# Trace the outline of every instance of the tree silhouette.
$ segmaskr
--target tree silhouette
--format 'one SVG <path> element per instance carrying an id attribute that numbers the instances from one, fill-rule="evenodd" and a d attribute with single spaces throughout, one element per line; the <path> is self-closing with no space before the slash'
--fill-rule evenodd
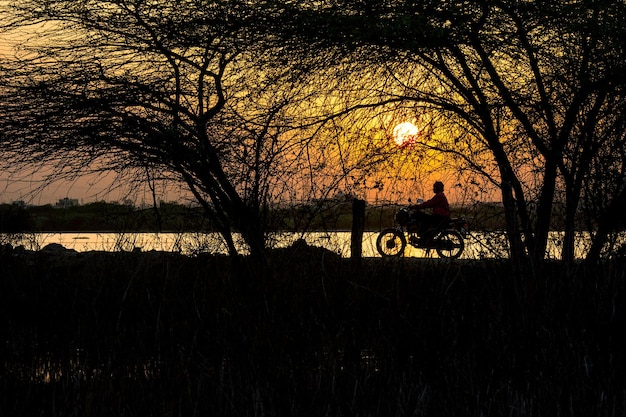
<path id="1" fill-rule="evenodd" d="M 444 132 L 427 146 L 457 157 L 461 167 L 485 176 L 499 187 L 506 213 L 507 231 L 513 258 L 544 259 L 556 201 L 565 205 L 562 259 L 573 260 L 576 216 L 583 190 L 591 172 L 603 169 L 599 157 L 602 149 L 625 146 L 619 128 L 623 123 L 623 92 L 624 52 L 623 45 L 625 5 L 618 1 L 589 1 L 544 4 L 503 0 L 492 2 L 379 2 L 335 2 L 317 11 L 306 10 L 299 13 L 305 21 L 313 13 L 327 24 L 316 32 L 301 30 L 301 37 L 321 48 L 341 45 L 350 58 L 389 68 L 386 78 L 390 80 L 381 99 L 385 102 L 414 103 L 422 110 L 429 109 L 434 120 L 433 131 Z"/>
<path id="2" fill-rule="evenodd" d="M 113 0 L 109 1 L 44 1 L 7 2 L 2 12 L 4 33 L 18 33 L 24 39 L 17 55 L 4 61 L 0 106 L 3 156 L 5 164 L 54 163 L 53 178 L 101 170 L 135 173 L 140 176 L 184 183 L 225 238 L 230 254 L 238 253 L 232 231 L 240 232 L 253 256 L 261 255 L 265 247 L 265 219 L 268 203 L 285 185 L 284 179 L 304 169 L 298 154 L 311 145 L 309 134 L 294 131 L 303 123 L 292 117 L 320 91 L 305 85 L 316 64 L 313 59 L 301 58 L 294 65 L 284 59 L 284 45 L 268 35 L 264 22 L 274 9 L 236 0 L 226 2 Z"/>

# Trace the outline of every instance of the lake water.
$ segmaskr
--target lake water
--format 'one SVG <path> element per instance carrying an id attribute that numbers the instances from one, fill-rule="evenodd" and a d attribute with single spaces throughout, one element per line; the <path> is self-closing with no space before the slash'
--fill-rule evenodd
<path id="1" fill-rule="evenodd" d="M 20 236 L 0 234 L 0 243 L 4 244 L 9 243 L 14 246 L 22 245 L 28 250 L 38 250 L 51 243 L 56 243 L 79 252 L 94 251 L 131 251 L 136 248 L 146 251 L 154 250 L 159 251 L 177 252 L 189 255 L 201 253 L 226 254 L 227 250 L 223 240 L 219 234 L 214 233 L 77 233 L 63 232 L 65 233 L 43 233 L 25 234 Z M 296 239 L 304 238 L 309 245 L 320 246 L 346 257 L 350 257 L 350 232 L 311 232 L 309 233 L 274 233 L 269 236 L 269 246 L 278 248 L 290 246 Z M 472 233 L 465 241 L 466 246 L 461 258 L 468 259 L 507 257 L 506 239 L 502 233 Z M 375 245 L 378 232 L 365 232 L 363 239 L 363 257 L 379 257 Z M 562 237 L 561 233 L 555 232 L 550 235 L 550 242 L 547 257 L 555 259 L 559 258 Z M 428 253 L 408 246 L 404 256 L 421 257 L 427 256 L 437 257 L 435 250 Z M 579 259 L 585 255 L 588 239 L 581 235 L 577 246 L 578 250 L 576 255 Z M 245 245 L 240 240 L 237 244 L 240 250 L 245 254 Z"/>

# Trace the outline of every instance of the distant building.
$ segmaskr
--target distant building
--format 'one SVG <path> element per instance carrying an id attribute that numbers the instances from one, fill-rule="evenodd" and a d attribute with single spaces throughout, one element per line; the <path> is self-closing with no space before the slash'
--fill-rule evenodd
<path id="1" fill-rule="evenodd" d="M 60 208 L 64 208 L 75 207 L 79 206 L 79 204 L 78 199 L 72 199 L 65 197 L 67 198 L 60 199 L 55 205 L 55 207 Z"/>

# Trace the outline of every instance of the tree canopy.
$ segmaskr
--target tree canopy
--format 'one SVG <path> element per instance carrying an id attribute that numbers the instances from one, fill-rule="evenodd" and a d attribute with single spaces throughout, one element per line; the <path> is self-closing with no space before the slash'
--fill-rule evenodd
<path id="1" fill-rule="evenodd" d="M 2 15 L 4 32 L 21 31 L 26 38 L 16 56 L 4 62 L 1 106 L 2 150 L 7 163 L 54 163 L 53 177 L 102 170 L 133 173 L 139 181 L 159 179 L 183 182 L 225 237 L 232 254 L 236 252 L 231 231 L 240 232 L 254 254 L 264 249 L 264 228 L 267 203 L 298 187 L 301 193 L 320 186 L 317 176 L 320 167 L 334 162 L 342 167 L 341 176 L 372 162 L 371 156 L 339 161 L 329 151 L 334 145 L 323 144 L 323 151 L 313 151 L 312 136 L 324 126 L 318 122 L 332 103 L 319 86 L 319 70 L 331 65 L 315 56 L 290 57 L 282 38 L 271 34 L 265 25 L 278 10 L 277 5 L 249 2 L 162 1 L 148 2 L 129 0 L 95 1 L 44 1 L 8 2 Z M 323 184 L 329 188 L 337 180 L 332 178 Z M 332 61 L 332 52 L 324 55 Z"/>
<path id="2" fill-rule="evenodd" d="M 439 134 L 423 144 L 457 158 L 458 168 L 478 173 L 500 188 L 507 215 L 509 240 L 515 257 L 529 255 L 537 260 L 543 258 L 556 202 L 563 205 L 566 228 L 563 244 L 563 259 L 571 260 L 574 255 L 575 218 L 585 198 L 587 207 L 599 199 L 606 208 L 623 200 L 623 161 L 618 150 L 624 148 L 624 80 L 624 23 L 626 7 L 622 1 L 525 2 L 503 0 L 488 3 L 475 1 L 431 2 L 332 2 L 320 12 L 328 32 L 300 33 L 304 39 L 311 39 L 323 48 L 328 43 L 337 43 L 347 50 L 355 49 L 351 59 L 368 61 L 388 69 L 386 76 L 390 81 L 383 100 L 397 99 L 402 104 L 412 103 L 422 111 L 429 109 Z M 602 178 L 602 187 L 590 187 L 593 178 Z M 609 218 L 596 211 L 598 222 Z M 602 242 L 604 233 L 597 233 L 595 242 Z"/>
<path id="3" fill-rule="evenodd" d="M 240 231 L 254 252 L 263 252 L 265 205 L 279 194 L 334 186 L 344 177 L 369 175 L 386 156 L 385 144 L 376 141 L 376 132 L 360 143 L 347 140 L 347 129 L 371 130 L 372 115 L 419 113 L 425 126 L 422 147 L 446 154 L 459 171 L 499 186 L 506 213 L 508 235 L 513 256 L 543 259 L 556 202 L 563 204 L 566 227 L 562 258 L 572 260 L 576 216 L 582 207 L 594 212 L 597 246 L 601 248 L 611 230 L 604 214 L 624 206 L 624 80 L 624 3 L 616 0 L 586 0 L 548 3 L 501 0 L 487 3 L 476 1 L 325 1 L 321 2 L 227 1 L 31 0 L 4 2 L 3 32 L 20 31 L 30 34 L 14 59 L 4 61 L 0 103 L 2 151 L 7 163 L 54 161 L 57 175 L 103 169 L 141 173 L 140 179 L 166 179 L 184 183 L 223 233 L 233 253 L 232 229 Z"/>

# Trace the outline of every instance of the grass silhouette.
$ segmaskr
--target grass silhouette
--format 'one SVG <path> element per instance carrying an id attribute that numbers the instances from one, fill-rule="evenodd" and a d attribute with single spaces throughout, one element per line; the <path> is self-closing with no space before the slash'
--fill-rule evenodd
<path id="1" fill-rule="evenodd" d="M 202 415 L 225 416 L 534 416 L 557 415 L 606 416 L 624 415 L 626 328 L 624 266 L 616 262 L 590 267 L 581 264 L 568 269 L 558 262 L 548 262 L 530 272 L 520 271 L 504 260 L 454 261 L 406 259 L 364 259 L 358 271 L 350 262 L 322 249 L 303 246 L 273 251 L 261 267 L 244 257 L 206 256 L 190 257 L 169 253 L 111 253 L 47 254 L 36 252 L 4 252 L 0 258 L 0 415 L 91 416 L 183 416 Z"/>

